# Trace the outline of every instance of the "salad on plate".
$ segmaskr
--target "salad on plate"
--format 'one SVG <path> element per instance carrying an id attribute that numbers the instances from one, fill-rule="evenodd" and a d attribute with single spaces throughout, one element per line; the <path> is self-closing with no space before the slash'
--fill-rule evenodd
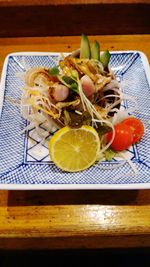
<path id="1" fill-rule="evenodd" d="M 25 85 L 22 90 L 21 109 L 21 115 L 31 123 L 23 130 L 28 130 L 34 126 L 36 132 L 40 135 L 39 126 L 43 124 L 45 128 L 45 135 L 41 137 L 41 143 L 45 141 L 50 132 L 54 134 L 49 140 L 49 151 L 51 160 L 62 170 L 71 172 L 82 171 L 102 160 L 112 160 L 116 154 L 120 154 L 134 144 L 140 141 L 144 133 L 144 127 L 142 122 L 137 118 L 130 115 L 130 110 L 125 110 L 121 109 L 121 104 L 124 99 L 132 99 L 121 91 L 120 85 L 115 76 L 109 64 L 111 55 L 108 50 L 101 52 L 99 43 L 95 40 L 91 45 L 87 36 L 84 33 L 81 38 L 80 48 L 67 56 L 63 56 L 56 66 L 50 68 L 41 66 L 37 66 L 30 69 L 25 73 Z"/>

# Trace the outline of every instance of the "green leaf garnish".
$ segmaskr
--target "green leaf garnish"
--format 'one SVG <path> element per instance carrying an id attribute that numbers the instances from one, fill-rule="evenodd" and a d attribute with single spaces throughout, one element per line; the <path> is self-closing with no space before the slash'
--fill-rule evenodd
<path id="1" fill-rule="evenodd" d="M 112 130 L 112 128 L 106 124 L 105 123 L 101 124 L 99 123 L 96 128 L 97 133 L 98 131 L 99 136 L 101 136 L 108 132 Z"/>
<path id="2" fill-rule="evenodd" d="M 72 70 L 71 73 L 71 77 L 76 80 L 79 79 L 79 75 L 77 71 L 78 70 Z"/>
<path id="3" fill-rule="evenodd" d="M 83 125 L 90 125 L 91 123 L 91 119 L 92 121 L 91 114 L 90 116 L 89 112 L 86 111 L 84 112 L 80 115 L 74 112 L 75 111 L 67 110 L 67 114 L 68 112 L 67 116 L 69 117 L 68 124 L 71 128 L 78 128 L 82 126 Z"/>
<path id="4" fill-rule="evenodd" d="M 107 50 L 105 50 L 100 56 L 100 60 L 103 65 L 104 68 L 108 67 L 109 62 L 110 60 L 110 56 L 111 56 L 109 51 Z"/>
<path id="5" fill-rule="evenodd" d="M 70 85 L 75 81 L 73 79 L 68 76 L 62 76 L 63 82 L 64 80 L 66 84 L 67 83 L 69 85 Z"/>
<path id="6" fill-rule="evenodd" d="M 116 153 L 117 152 L 109 148 L 104 152 L 106 160 L 110 161 L 115 157 Z"/>
<path id="7" fill-rule="evenodd" d="M 91 115 L 90 114 L 88 111 L 84 111 L 82 114 L 82 117 L 83 125 L 91 125 L 92 119 Z"/>
<path id="8" fill-rule="evenodd" d="M 70 87 L 74 92 L 78 93 L 78 84 L 75 82 L 73 82 Z"/>
<path id="9" fill-rule="evenodd" d="M 58 67 L 52 67 L 54 68 L 50 68 L 48 71 L 49 75 L 52 76 L 57 76 L 59 74 L 59 70 Z"/>
<path id="10" fill-rule="evenodd" d="M 62 79 L 65 83 L 66 84 L 67 84 L 69 88 L 73 90 L 74 92 L 78 93 L 78 85 L 76 81 L 70 77 L 66 76 L 63 76 Z"/>

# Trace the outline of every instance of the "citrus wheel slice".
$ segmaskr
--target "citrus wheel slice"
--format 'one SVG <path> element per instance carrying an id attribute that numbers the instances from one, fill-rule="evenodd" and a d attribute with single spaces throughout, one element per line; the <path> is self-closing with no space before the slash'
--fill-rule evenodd
<path id="1" fill-rule="evenodd" d="M 97 161 L 100 146 L 100 142 L 98 134 L 94 128 L 90 126 L 85 125 L 80 128 L 76 129 L 73 129 L 67 126 L 64 127 L 57 131 L 51 138 L 49 142 L 49 148 L 50 156 L 51 160 L 55 163 L 56 166 L 65 171 L 72 172 L 76 172 L 84 170 L 88 168 L 95 163 L 96 159 Z"/>

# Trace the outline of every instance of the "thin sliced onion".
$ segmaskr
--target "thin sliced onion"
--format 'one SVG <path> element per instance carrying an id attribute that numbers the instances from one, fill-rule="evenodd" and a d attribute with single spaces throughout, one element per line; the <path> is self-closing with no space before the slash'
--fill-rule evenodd
<path id="1" fill-rule="evenodd" d="M 134 175 L 136 175 L 138 173 L 137 169 L 135 165 L 132 161 L 132 160 L 129 159 L 124 153 L 120 152 L 119 155 L 120 156 L 124 159 L 126 160 L 126 163 L 127 161 L 130 166 L 132 170 Z"/>
<path id="2" fill-rule="evenodd" d="M 113 164 L 112 166 L 112 164 L 108 166 L 104 166 L 104 163 L 102 162 L 95 163 L 94 167 L 105 170 L 112 170 L 123 166 L 126 162 L 127 161 L 121 161 L 121 162 Z"/>

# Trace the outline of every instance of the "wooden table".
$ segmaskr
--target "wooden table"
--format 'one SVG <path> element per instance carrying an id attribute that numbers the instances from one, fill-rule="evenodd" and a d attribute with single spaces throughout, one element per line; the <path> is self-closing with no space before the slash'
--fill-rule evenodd
<path id="1" fill-rule="evenodd" d="M 55 248 L 109 248 L 150 247 L 150 190 L 112 191 L 103 191 L 99 190 L 95 191 L 81 191 L 0 191 L 0 248 L 11 249 L 26 249 L 32 248 L 36 249 Z M 11 52 L 22 51 L 64 51 L 69 52 L 79 47 L 80 37 L 69 37 L 25 38 L 0 39 L 0 71 L 2 68 L 3 62 L 6 55 Z M 150 35 L 127 35 L 117 36 L 91 36 L 90 41 L 96 39 L 101 42 L 101 49 L 118 50 L 140 50 L 144 52 L 150 60 Z"/>
<path id="2" fill-rule="evenodd" d="M 104 34 L 102 35 L 115 34 L 135 34 L 142 33 L 146 34 L 149 33 L 150 25 L 150 1 L 148 0 L 0 0 L 0 37 L 40 36 L 57 36 L 80 35 L 81 33 L 85 33 L 89 35 Z"/>

